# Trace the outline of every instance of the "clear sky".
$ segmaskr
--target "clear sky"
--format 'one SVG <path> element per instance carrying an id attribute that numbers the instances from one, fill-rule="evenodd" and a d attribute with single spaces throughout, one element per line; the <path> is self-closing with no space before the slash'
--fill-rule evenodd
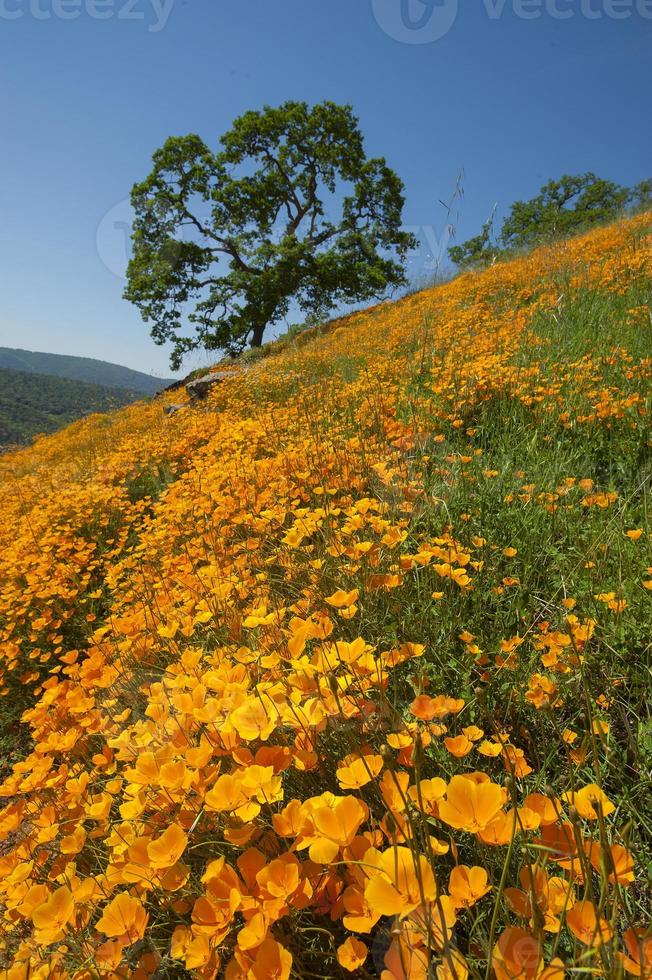
<path id="1" fill-rule="evenodd" d="M 423 245 L 411 258 L 409 270 L 414 280 L 430 272 L 431 252 L 444 249 L 447 215 L 439 200 L 449 200 L 463 171 L 464 198 L 456 204 L 459 240 L 475 233 L 496 203 L 500 215 L 514 199 L 532 196 L 547 178 L 589 170 L 627 185 L 652 175 L 650 96 L 652 89 L 652 0 L 348 0 L 0 0 L 0 116 L 2 139 L 0 162 L 0 345 L 99 357 L 161 375 L 169 375 L 166 351 L 154 345 L 137 311 L 121 298 L 128 239 L 130 187 L 149 172 L 152 152 L 170 135 L 198 132 L 211 146 L 241 111 L 287 100 L 350 102 L 358 114 L 369 154 L 384 155 L 406 183 L 405 223 L 419 234 Z"/>

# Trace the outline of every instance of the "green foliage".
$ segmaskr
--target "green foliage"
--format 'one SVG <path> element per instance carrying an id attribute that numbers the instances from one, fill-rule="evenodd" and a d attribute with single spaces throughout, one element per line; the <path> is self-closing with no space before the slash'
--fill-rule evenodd
<path id="1" fill-rule="evenodd" d="M 576 176 L 563 175 L 559 180 L 547 182 L 536 197 L 526 202 L 518 201 L 513 204 L 510 213 L 503 224 L 500 236 L 501 243 L 508 249 L 529 248 L 543 241 L 567 236 L 615 219 L 626 207 L 629 191 L 612 182 L 596 177 L 592 172 Z"/>
<path id="2" fill-rule="evenodd" d="M 630 201 L 634 212 L 642 212 L 652 209 L 652 179 L 647 179 L 642 181 L 634 187 L 630 193 Z"/>
<path id="3" fill-rule="evenodd" d="M 357 121 L 350 107 L 327 102 L 311 107 L 302 102 L 288 102 L 279 107 L 246 112 L 221 139 L 221 150 L 213 153 L 197 135 L 170 138 L 154 155 L 152 173 L 131 191 L 135 214 L 133 250 L 125 296 L 138 307 L 156 343 L 173 342 L 172 366 L 178 368 L 185 353 L 198 347 L 240 352 L 249 340 L 254 347 L 260 346 L 266 327 L 285 318 L 292 299 L 306 315 L 325 314 L 337 304 L 369 300 L 405 283 L 402 260 L 415 239 L 400 229 L 404 187 L 383 158 L 367 159 Z"/>
<path id="4" fill-rule="evenodd" d="M 173 381 L 170 379 L 159 379 L 147 374 L 119 365 L 97 359 L 0 347 L 0 369 L 51 375 L 76 381 L 86 382 L 111 388 L 123 388 L 143 394 L 152 395 L 160 391 Z"/>
<path id="5" fill-rule="evenodd" d="M 25 757 L 31 747 L 31 738 L 28 728 L 21 721 L 21 717 L 24 711 L 32 707 L 33 703 L 31 688 L 21 684 L 13 684 L 11 697 L 4 699 L 2 712 L 0 714 L 0 779 L 4 779 L 10 773 L 12 766 Z"/>
<path id="6" fill-rule="evenodd" d="M 630 190 L 589 172 L 581 175 L 565 175 L 544 185 L 537 196 L 527 201 L 516 201 L 511 207 L 496 242 L 492 241 L 492 219 L 485 223 L 480 234 L 447 250 L 451 260 L 462 268 L 488 264 L 500 255 L 504 255 L 586 231 L 595 226 L 614 220 L 626 210 L 629 204 L 633 210 L 644 210 L 652 206 L 652 180 L 645 180 Z"/>
<path id="7" fill-rule="evenodd" d="M 451 260 L 462 268 L 466 268 L 486 264 L 491 261 L 493 257 L 499 254 L 499 250 L 491 244 L 491 234 L 493 219 L 489 219 L 483 226 L 480 234 L 459 245 L 453 246 L 448 250 Z"/>
<path id="8" fill-rule="evenodd" d="M 96 412 L 106 412 L 134 402 L 141 396 L 137 393 L 123 389 L 112 389 L 97 385 L 57 377 L 17 371 L 0 369 L 0 451 L 16 444 L 28 443 L 38 433 L 50 433 L 86 415 Z"/>

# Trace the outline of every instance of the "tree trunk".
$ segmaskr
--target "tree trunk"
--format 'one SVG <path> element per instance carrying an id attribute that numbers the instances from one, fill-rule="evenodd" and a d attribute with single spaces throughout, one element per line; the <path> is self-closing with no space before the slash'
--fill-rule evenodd
<path id="1" fill-rule="evenodd" d="M 253 349 L 261 346 L 265 329 L 267 324 L 266 322 L 260 322 L 255 324 L 252 331 L 251 346 Z"/>

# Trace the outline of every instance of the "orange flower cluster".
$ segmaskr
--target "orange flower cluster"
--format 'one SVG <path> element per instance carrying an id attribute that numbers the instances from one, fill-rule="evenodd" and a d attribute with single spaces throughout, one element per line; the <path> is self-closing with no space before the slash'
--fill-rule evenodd
<path id="1" fill-rule="evenodd" d="M 501 980 L 559 980 L 576 968 L 598 975 L 652 977 L 652 949 L 634 897 L 642 867 L 631 846 L 624 801 L 608 790 L 612 702 L 625 696 L 623 666 L 606 693 L 598 667 L 598 640 L 639 622 L 652 571 L 640 556 L 650 541 L 619 488 L 579 472 L 551 482 L 494 447 L 518 417 L 530 439 L 596 440 L 606 453 L 617 437 L 648 441 L 650 359 L 619 346 L 558 362 L 540 319 L 582 290 L 613 296 L 629 319 L 652 268 L 650 216 L 643 216 L 337 322 L 319 336 L 305 335 L 268 358 L 234 371 L 202 406 L 165 417 L 159 402 L 131 406 L 109 418 L 89 418 L 0 461 L 0 668 L 5 707 L 23 697 L 21 730 L 29 734 L 20 757 L 2 768 L 0 824 L 0 962 L 8 979 L 181 976 L 268 980 L 310 975 L 452 980 L 492 975 Z M 563 580 L 546 593 L 543 560 L 528 544 L 533 527 L 561 534 L 572 521 L 575 545 L 552 553 Z M 605 542 L 622 511 L 616 532 L 635 572 L 625 581 Z M 579 605 L 565 588 L 577 568 L 588 583 Z M 615 719 L 621 739 L 629 738 L 625 711 Z"/>

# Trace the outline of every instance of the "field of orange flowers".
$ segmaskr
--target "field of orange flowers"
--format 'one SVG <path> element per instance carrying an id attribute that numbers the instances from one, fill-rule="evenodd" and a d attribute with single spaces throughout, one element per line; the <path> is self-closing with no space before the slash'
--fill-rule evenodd
<path id="1" fill-rule="evenodd" d="M 7 978 L 225 977 L 229 980 L 335 977 L 436 980 L 652 976 L 647 883 L 651 864 L 649 783 L 652 737 L 646 723 L 652 558 L 649 520 L 652 216 L 644 215 L 347 318 L 274 347 L 267 358 L 237 367 L 200 406 L 164 416 L 165 399 L 90 418 L 0 460 L 0 969 Z"/>

